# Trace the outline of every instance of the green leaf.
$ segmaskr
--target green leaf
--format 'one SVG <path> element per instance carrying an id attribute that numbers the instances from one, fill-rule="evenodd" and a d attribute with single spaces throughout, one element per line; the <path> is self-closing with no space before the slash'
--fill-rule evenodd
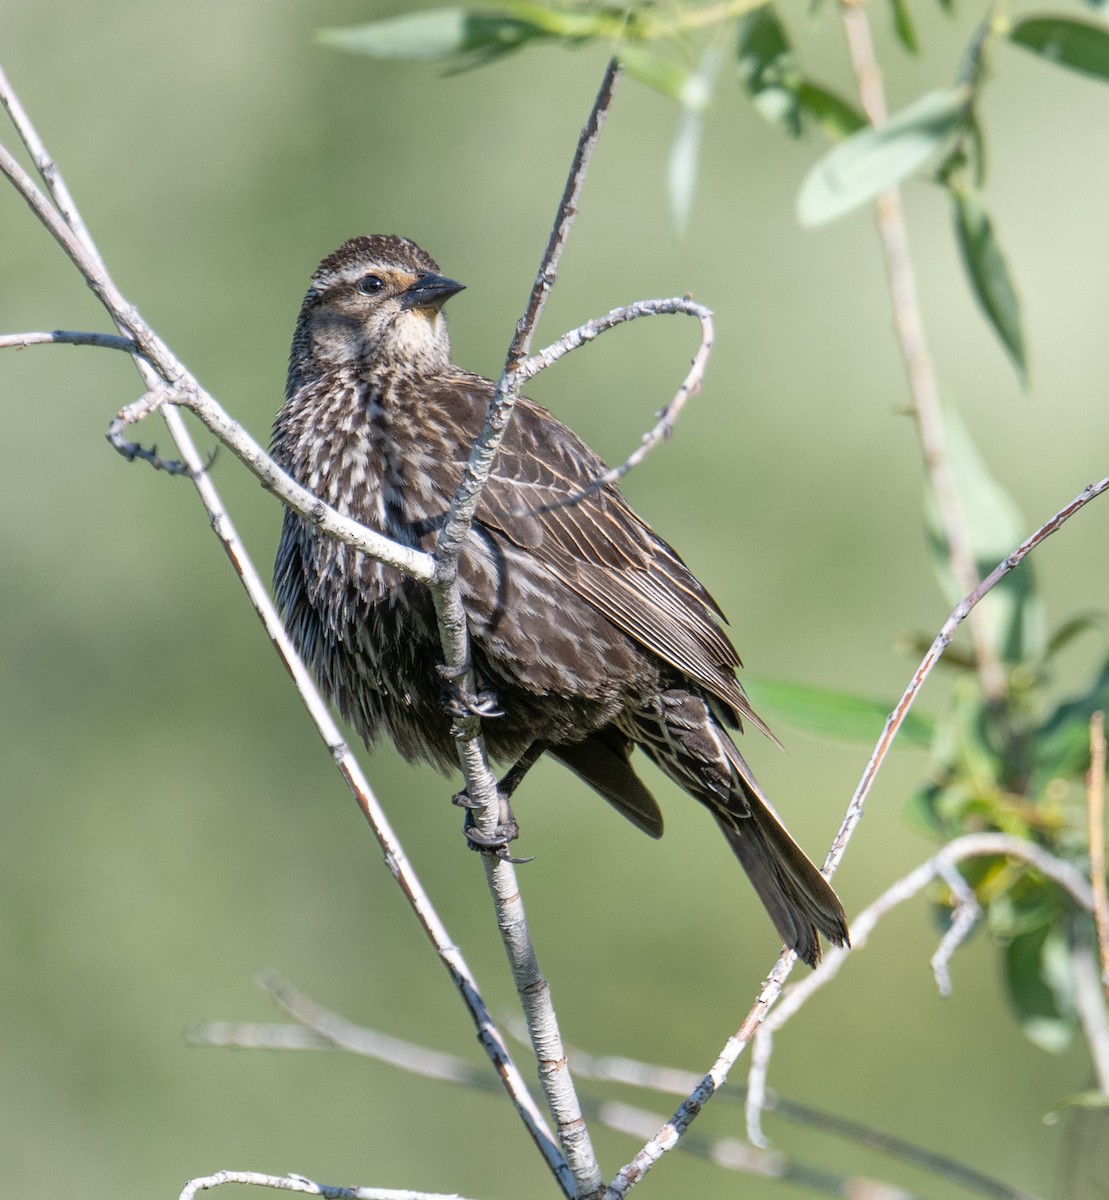
<path id="1" fill-rule="evenodd" d="M 1089 722 L 1093 712 L 1109 710 L 1109 660 L 1087 691 L 1060 704 L 1036 733 L 1031 747 L 1033 772 L 1029 785 L 1029 794 L 1040 794 L 1053 778 L 1080 779 L 1089 765 Z"/>
<path id="2" fill-rule="evenodd" d="M 688 226 L 696 188 L 700 147 L 703 128 L 703 114 L 698 108 L 686 107 L 682 112 L 671 148 L 668 161 L 667 182 L 671 212 L 678 234 L 683 233 Z"/>
<path id="3" fill-rule="evenodd" d="M 1074 1094 L 1066 1098 L 1051 1111 L 1044 1115 L 1043 1119 L 1044 1125 L 1053 1125 L 1057 1123 L 1061 1115 L 1067 1110 L 1076 1108 L 1085 1109 L 1100 1109 L 1109 1108 L 1109 1096 L 1095 1089 Z"/>
<path id="4" fill-rule="evenodd" d="M 768 121 L 782 126 L 794 137 L 802 134 L 802 116 L 798 92 L 800 81 L 797 62 L 785 30 L 772 6 L 767 5 L 744 15 L 740 20 L 737 50 L 737 63 L 740 77 L 758 112 Z"/>
<path id="5" fill-rule="evenodd" d="M 867 125 L 866 119 L 856 108 L 828 89 L 811 81 L 803 80 L 798 87 L 796 96 L 804 115 L 813 119 L 824 134 L 832 141 L 840 141 Z"/>
<path id="6" fill-rule="evenodd" d="M 323 43 L 351 52 L 378 58 L 424 60 L 445 59 L 480 51 L 502 54 L 522 46 L 530 37 L 543 36 L 532 26 L 508 15 L 476 15 L 465 8 L 446 8 L 425 11 L 348 27 L 321 29 L 316 37 Z"/>
<path id="7" fill-rule="evenodd" d="M 491 6 L 477 10 L 460 7 L 433 9 L 348 27 L 329 28 L 318 31 L 317 40 L 339 49 L 383 59 L 425 60 L 464 59 L 463 65 L 479 65 L 517 50 L 533 40 L 560 40 L 571 43 L 619 36 L 625 27 L 622 16 L 604 11 L 595 13 L 557 9 L 520 0 L 503 0 L 498 7 Z"/>
<path id="8" fill-rule="evenodd" d="M 1027 18 L 1016 22 L 1009 35 L 1011 41 L 1049 61 L 1098 79 L 1109 81 L 1109 30 L 1092 24 L 1067 18 Z"/>
<path id="9" fill-rule="evenodd" d="M 624 43 L 617 48 L 617 54 L 621 63 L 630 76 L 664 95 L 681 102 L 688 107 L 693 107 L 695 85 L 690 82 L 694 77 L 690 72 L 667 58 L 640 44 Z"/>
<path id="10" fill-rule="evenodd" d="M 913 55 L 919 55 L 919 43 L 910 11 L 905 0 L 890 0 L 893 14 L 895 34 L 906 50 Z"/>
<path id="11" fill-rule="evenodd" d="M 802 684 L 744 679 L 754 707 L 772 721 L 784 721 L 809 734 L 841 742 L 873 744 L 880 734 L 894 704 L 856 695 Z M 897 744 L 927 748 L 933 735 L 933 724 L 930 719 L 910 711 L 902 726 Z"/>
<path id="12" fill-rule="evenodd" d="M 866 127 L 838 144 L 813 166 L 802 185 L 798 199 L 798 215 L 803 225 L 812 226 L 832 220 L 873 199 L 924 165 L 965 120 L 969 91 L 964 85 L 927 93 L 907 108 L 896 114 L 881 128 Z"/>
<path id="13" fill-rule="evenodd" d="M 1028 526 L 1010 495 L 995 481 L 956 410 L 946 407 L 943 414 L 948 462 L 980 578 L 984 578 L 1024 537 Z M 1002 661 L 1011 664 L 1040 660 L 1046 640 L 1043 607 L 1036 591 L 1032 562 L 1026 561 L 1008 575 L 978 604 L 981 626 Z M 936 501 L 930 489 L 926 493 L 925 517 L 934 566 L 945 597 L 953 605 L 962 599 L 962 587 L 953 572 Z"/>
<path id="14" fill-rule="evenodd" d="M 689 80 L 682 93 L 683 110 L 668 160 L 668 191 L 672 215 L 679 235 L 687 228 L 692 209 L 697 179 L 699 155 L 703 128 L 703 115 L 720 62 L 720 52 L 711 44 L 703 56 L 697 71 Z"/>
<path id="15" fill-rule="evenodd" d="M 951 192 L 957 238 L 963 262 L 976 298 L 1013 362 L 1022 383 L 1027 384 L 1027 367 L 1021 321 L 1020 304 L 1004 256 L 996 238 L 992 224 L 977 192 L 972 189 L 955 187 Z"/>
<path id="16" fill-rule="evenodd" d="M 1047 925 L 1013 938 L 1005 950 L 1006 979 L 1010 998 L 1025 1034 L 1033 1043 L 1050 1052 L 1059 1053 L 1069 1044 L 1075 1028 L 1070 954 L 1063 935 Z"/>
<path id="17" fill-rule="evenodd" d="M 1098 610 L 1087 610 L 1071 617 L 1055 630 L 1051 635 L 1045 651 L 1045 660 L 1050 660 L 1075 639 L 1090 630 L 1105 627 L 1105 612 Z"/>

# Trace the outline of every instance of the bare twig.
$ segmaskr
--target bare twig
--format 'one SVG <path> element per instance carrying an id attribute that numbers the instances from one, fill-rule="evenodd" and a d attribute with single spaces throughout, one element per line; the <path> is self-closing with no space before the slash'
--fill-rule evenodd
<path id="1" fill-rule="evenodd" d="M 115 349 L 134 354 L 140 352 L 137 343 L 128 337 L 94 332 L 58 331 L 29 332 L 20 334 L 0 334 L 0 348 L 25 348 L 32 345 L 47 344 L 67 344 Z"/>
<path id="2" fill-rule="evenodd" d="M 299 1023 L 295 1024 L 207 1022 L 187 1030 L 186 1039 L 190 1045 L 255 1050 L 341 1050 L 383 1062 L 413 1074 L 480 1090 L 490 1090 L 489 1076 L 457 1056 L 423 1046 L 353 1023 L 307 998 L 271 973 L 265 973 L 259 981 Z M 1010 1187 L 951 1158 L 856 1121 L 808 1107 L 768 1091 L 763 1108 L 792 1121 L 865 1146 L 935 1174 L 993 1200 L 1035 1200 L 1029 1194 Z M 637 1087 L 664 1094 L 685 1095 L 695 1087 L 699 1078 L 687 1070 L 647 1063 L 620 1056 L 595 1056 L 577 1049 L 569 1049 L 570 1066 L 576 1077 Z M 741 1146 L 759 1169 L 759 1151 L 734 1139 L 695 1139 L 687 1135 L 676 1147 L 733 1169 L 747 1169 Z M 660 1119 L 628 1106 L 603 1102 L 587 1106 L 591 1118 L 617 1131 L 648 1137 L 657 1128 Z M 888 1185 L 872 1182 L 874 1196 L 893 1196 L 897 1192 Z M 738 1087 L 721 1099 L 743 1099 L 746 1089 Z M 791 1178 L 799 1180 L 804 1167 L 794 1166 Z M 511 1032 L 527 1037 L 526 1026 L 515 1030 L 509 1022 Z"/>
<path id="3" fill-rule="evenodd" d="M 801 1104 L 768 1090 L 762 1108 L 791 1121 L 865 1146 L 955 1182 L 965 1188 L 996 1200 L 1036 1200 L 1027 1193 L 1013 1188 L 947 1156 L 859 1122 Z M 696 1087 L 699 1080 L 694 1073 L 683 1069 L 646 1063 L 621 1056 L 594 1056 L 573 1048 L 570 1052 L 571 1066 L 578 1078 L 620 1083 L 665 1094 L 686 1095 Z M 722 1102 L 746 1100 L 747 1088 L 731 1088 L 720 1096 Z M 687 1149 L 688 1138 L 683 1138 L 678 1148 Z M 657 1129 L 657 1121 L 645 1136 Z"/>
<path id="4" fill-rule="evenodd" d="M 850 803 L 825 862 L 824 873 L 830 877 L 840 862 L 863 813 L 866 800 L 878 772 L 918 692 L 951 641 L 959 625 L 983 597 L 1041 543 L 1084 506 L 1109 489 L 1109 477 L 1092 484 L 1029 537 L 954 608 L 887 721 Z M 726 1042 L 712 1068 L 678 1108 L 673 1116 L 617 1175 L 606 1192 L 606 1200 L 621 1200 L 666 1152 L 671 1149 L 725 1080 L 737 1059 L 779 997 L 796 958 L 791 951 L 784 951 L 768 976 L 755 1001 L 736 1033 Z M 839 961 L 846 951 L 831 947 L 820 971 Z M 858 937 L 853 925 L 852 938 Z"/>
<path id="5" fill-rule="evenodd" d="M 1067 892 L 1075 903 L 1089 912 L 1094 902 L 1089 884 L 1075 868 L 1035 843 L 1001 833 L 980 833 L 957 838 L 903 878 L 894 883 L 851 922 L 852 953 L 861 950 L 881 919 L 896 907 L 914 897 L 936 879 L 954 881 L 956 864 L 969 858 L 989 856 L 1008 856 L 1027 863 Z M 823 961 L 813 973 L 793 986 L 756 1034 L 757 1055 L 753 1053 L 746 1104 L 748 1135 L 755 1144 L 766 1144 L 760 1127 L 773 1036 L 813 994 L 835 978 L 848 956 L 848 951 L 832 946 Z M 945 935 L 943 972 L 937 975 L 942 989 L 947 959 L 969 932 L 973 923 L 965 917 L 971 909 L 964 897 L 962 913 L 958 909 L 950 930 L 958 930 L 955 938 Z"/>
<path id="6" fill-rule="evenodd" d="M 1092 714 L 1090 720 L 1090 737 L 1091 759 L 1087 782 L 1091 885 L 1093 889 L 1095 923 L 1099 952 L 1102 985 L 1109 1000 L 1109 896 L 1107 892 L 1105 849 L 1105 808 L 1106 742 L 1103 713 L 1099 711 Z"/>
<path id="7" fill-rule="evenodd" d="M 546 298 L 557 277 L 557 264 L 576 212 L 586 172 L 622 71 L 614 59 L 609 65 L 578 144 L 560 205 L 529 301 L 508 350 L 504 368 L 482 430 L 473 447 L 438 540 L 433 596 L 446 663 L 467 690 L 474 690 L 467 625 L 458 584 L 459 559 L 479 501 L 515 406 L 519 384 L 511 369 L 527 351 Z M 604 1184 L 567 1064 L 549 991 L 528 932 L 522 899 L 512 864 L 499 857 L 485 855 L 486 870 L 499 925 L 540 1070 L 540 1076 L 579 1198 L 600 1195 Z M 499 802 L 480 733 L 480 718 L 475 714 L 455 721 L 459 755 L 469 797 L 481 806 L 473 815 L 479 831 L 491 833 L 498 819 Z"/>
<path id="8" fill-rule="evenodd" d="M 588 168 L 622 74 L 618 60 L 614 57 L 609 62 L 589 117 L 581 133 L 555 220 L 530 296 L 505 358 L 505 374 L 512 372 L 528 352 L 544 306 L 556 280 L 562 252 L 575 217 Z"/>
<path id="9" fill-rule="evenodd" d="M 819 1194 L 842 1197 L 846 1200 L 917 1200 L 916 1195 L 883 1181 L 816 1168 L 782 1153 L 754 1146 L 734 1137 L 716 1138 L 687 1135 L 681 1142 L 682 1149 L 723 1168 L 808 1189 Z M 601 1106 L 600 1117 L 606 1125 L 635 1137 L 648 1137 L 661 1120 L 657 1114 L 625 1103 L 610 1102 Z"/>
<path id="10" fill-rule="evenodd" d="M 286 666 L 317 729 L 382 848 L 387 863 L 456 986 L 477 1028 L 479 1040 L 492 1062 L 529 1133 L 567 1196 L 574 1195 L 574 1181 L 552 1136 L 485 1005 L 472 973 L 438 916 L 362 772 L 291 643 L 261 579 L 233 525 L 175 406 L 163 405 L 162 412 L 215 531 L 280 657 Z M 165 385 L 195 397 L 207 396 L 115 287 L 83 223 L 52 157 L 48 154 L 6 78 L 0 70 L 0 101 L 7 108 L 19 135 L 34 158 L 58 208 L 48 201 L 4 147 L 0 146 L 0 167 L 65 251 L 124 334 L 134 339 L 144 357 L 134 359 L 150 393 Z M 320 502 L 306 492 L 315 506 Z"/>
<path id="11" fill-rule="evenodd" d="M 323 1197 L 327 1200 L 466 1200 L 457 1194 L 428 1193 L 405 1189 L 359 1188 L 342 1187 L 320 1184 L 299 1175 L 276 1176 L 252 1171 L 219 1171 L 212 1175 L 190 1180 L 180 1194 L 179 1200 L 194 1200 L 199 1192 L 227 1184 L 242 1184 Z"/>
<path id="12" fill-rule="evenodd" d="M 849 805 L 843 822 L 825 862 L 825 873 L 831 874 L 838 865 L 863 813 L 865 802 L 880 768 L 921 688 L 951 642 L 959 626 L 978 603 L 1031 552 L 1088 503 L 1109 490 L 1109 476 L 1095 484 L 1091 484 L 1025 540 L 962 600 L 955 606 L 929 648 L 900 699 L 888 718 Z"/>
<path id="13" fill-rule="evenodd" d="M 899 188 L 893 187 L 878 197 L 875 208 L 891 295 L 896 336 L 907 374 L 914 418 L 956 585 L 966 595 L 979 583 L 979 574 L 967 524 L 948 459 L 939 390 L 924 331 L 915 276 Z M 875 54 L 866 7 L 857 0 L 841 0 L 840 9 L 849 53 L 863 109 L 873 125 L 880 126 L 886 121 L 886 105 L 881 73 Z M 970 627 L 983 693 L 994 704 L 1003 700 L 1005 685 L 1004 672 L 984 624 L 973 618 Z"/>
<path id="14" fill-rule="evenodd" d="M 675 423 L 688 399 L 699 392 L 708 358 L 713 346 L 713 314 L 710 310 L 686 297 L 644 301 L 616 309 L 571 331 L 521 363 L 513 374 L 522 381 L 532 377 L 567 353 L 592 340 L 608 329 L 641 316 L 676 314 L 693 315 L 701 322 L 702 341 L 692 360 L 690 369 L 672 400 L 658 413 L 655 426 L 642 438 L 640 446 L 621 464 L 607 471 L 574 496 L 535 511 L 549 511 L 554 508 L 573 505 L 600 488 L 617 482 L 642 462 L 653 449 L 672 434 Z"/>

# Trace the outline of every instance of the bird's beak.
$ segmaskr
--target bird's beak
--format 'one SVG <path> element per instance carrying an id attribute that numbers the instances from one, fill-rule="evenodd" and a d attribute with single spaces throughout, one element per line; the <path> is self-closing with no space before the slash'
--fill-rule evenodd
<path id="1" fill-rule="evenodd" d="M 451 279 L 435 274 L 428 273 L 421 276 L 402 294 L 400 300 L 402 309 L 421 309 L 438 311 L 448 298 L 464 289 L 465 285 Z"/>

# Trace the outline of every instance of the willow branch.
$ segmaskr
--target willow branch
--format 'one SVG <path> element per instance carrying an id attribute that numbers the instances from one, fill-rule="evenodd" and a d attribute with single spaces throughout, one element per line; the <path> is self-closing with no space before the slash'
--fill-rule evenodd
<path id="1" fill-rule="evenodd" d="M 1005 559 L 954 608 L 887 721 L 850 803 L 822 870 L 829 878 L 833 875 L 862 816 L 866 800 L 888 751 L 924 682 L 952 640 L 957 629 L 979 601 L 1036 548 L 1084 506 L 1109 489 L 1109 476 L 1091 485 L 1044 524 Z M 617 1175 L 607 1190 L 605 1200 L 622 1200 L 664 1154 L 674 1146 L 725 1081 L 738 1058 L 780 996 L 784 982 L 796 961 L 792 951 L 784 951 L 767 977 L 755 1001 L 736 1033 L 728 1039 L 710 1070 L 636 1156 Z M 834 960 L 846 952 L 830 947 L 826 960 Z"/>
<path id="2" fill-rule="evenodd" d="M 1034 843 L 1002 833 L 980 833 L 957 838 L 908 875 L 893 884 L 851 922 L 852 952 L 863 949 L 880 920 L 939 878 L 955 886 L 956 910 L 951 930 L 958 930 L 956 938 L 945 937 L 932 963 L 942 992 L 947 986 L 946 961 L 969 933 L 980 913 L 972 892 L 954 869 L 956 864 L 969 858 L 1003 856 L 1021 860 L 1061 887 L 1079 907 L 1092 912 L 1093 898 L 1089 884 L 1073 866 Z M 813 973 L 792 987 L 758 1031 L 748 1080 L 747 1111 L 748 1135 L 755 1144 L 766 1145 L 761 1129 L 761 1116 L 774 1034 L 817 992 L 837 976 L 849 953 L 838 947 L 831 947 L 824 960 Z"/>
<path id="3" fill-rule="evenodd" d="M 608 67 L 577 147 L 557 214 L 532 292 L 507 353 L 506 362 L 482 430 L 475 443 L 439 537 L 432 591 L 447 666 L 469 694 L 475 690 L 465 613 L 458 585 L 459 558 L 517 399 L 519 385 L 511 369 L 528 348 L 547 296 L 556 279 L 558 262 L 576 212 L 589 162 L 609 109 L 621 71 L 614 59 Z M 548 985 L 542 973 L 529 932 L 513 865 L 500 856 L 484 855 L 487 876 L 504 944 L 539 1066 L 541 1080 L 580 1199 L 601 1194 L 603 1179 L 568 1069 Z M 474 812 L 475 824 L 481 833 L 492 834 L 498 820 L 499 802 L 481 736 L 479 714 L 456 720 L 456 739 L 469 797 L 481 807 Z"/>
<path id="4" fill-rule="evenodd" d="M 925 333 L 900 192 L 896 186 L 883 193 L 876 202 L 877 222 L 891 295 L 896 337 L 905 368 L 925 466 L 937 507 L 951 565 L 959 591 L 969 593 L 979 582 L 978 566 L 948 457 L 938 384 Z M 840 8 L 848 50 L 864 112 L 876 128 L 886 121 L 886 105 L 881 72 L 877 62 L 865 5 L 857 0 L 841 0 Z M 989 701 L 999 702 L 1004 696 L 1005 681 L 1003 669 L 984 625 L 975 618 L 969 623 L 983 692 Z"/>

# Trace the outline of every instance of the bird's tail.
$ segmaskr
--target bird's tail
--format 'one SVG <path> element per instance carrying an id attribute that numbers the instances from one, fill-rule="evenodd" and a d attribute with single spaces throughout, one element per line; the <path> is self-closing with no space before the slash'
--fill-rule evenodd
<path id="1" fill-rule="evenodd" d="M 740 774 L 736 787 L 743 799 L 737 805 L 733 795 L 723 804 L 715 796 L 709 805 L 724 836 L 743 867 L 784 942 L 812 967 L 820 960 L 819 930 L 833 945 L 849 945 L 849 931 L 843 907 L 835 891 L 786 830 L 753 781 Z M 747 768 L 737 749 L 734 756 Z"/>
<path id="2" fill-rule="evenodd" d="M 709 809 L 745 871 L 784 942 L 812 967 L 820 960 L 819 932 L 835 945 L 849 945 L 849 931 L 843 907 L 831 885 L 790 836 L 760 788 L 745 760 L 702 698 L 677 690 L 662 694 L 662 722 L 653 735 L 636 739 L 666 773 Z"/>

